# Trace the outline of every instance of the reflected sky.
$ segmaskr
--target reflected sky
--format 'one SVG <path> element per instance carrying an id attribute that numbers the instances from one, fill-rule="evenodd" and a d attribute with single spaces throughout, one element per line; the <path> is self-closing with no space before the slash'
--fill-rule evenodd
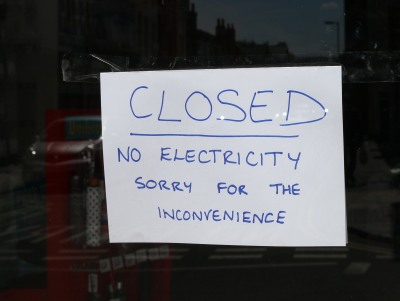
<path id="1" fill-rule="evenodd" d="M 336 25 L 328 25 L 324 22 L 339 22 L 340 34 L 340 51 L 343 51 L 344 41 L 344 7 L 343 0 L 309 0 L 305 1 L 293 0 L 194 0 L 190 1 L 195 4 L 198 15 L 198 28 L 214 34 L 218 17 L 225 19 L 225 23 L 234 24 L 236 31 L 236 41 L 253 41 L 257 43 L 268 42 L 273 45 L 284 40 L 288 45 L 291 53 L 299 55 L 324 55 L 337 53 L 337 32 Z"/>

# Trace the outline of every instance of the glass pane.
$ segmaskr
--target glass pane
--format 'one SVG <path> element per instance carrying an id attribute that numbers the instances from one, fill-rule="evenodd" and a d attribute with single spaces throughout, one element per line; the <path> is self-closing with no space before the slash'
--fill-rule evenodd
<path id="1" fill-rule="evenodd" d="M 400 248 L 400 218 L 399 195 L 400 163 L 398 135 L 399 129 L 399 62 L 400 4 L 395 1 L 321 0 L 298 1 L 240 0 L 124 0 L 106 1 L 84 0 L 0 0 L 0 210 L 0 300 L 256 300 L 262 299 L 287 300 L 296 298 L 316 300 L 397 300 L 399 294 L 397 261 Z M 343 106 L 345 174 L 348 240 L 347 247 L 312 247 L 226 246 L 222 245 L 109 243 L 102 145 L 99 73 L 146 70 L 198 69 L 316 65 L 341 65 L 343 69 Z"/>

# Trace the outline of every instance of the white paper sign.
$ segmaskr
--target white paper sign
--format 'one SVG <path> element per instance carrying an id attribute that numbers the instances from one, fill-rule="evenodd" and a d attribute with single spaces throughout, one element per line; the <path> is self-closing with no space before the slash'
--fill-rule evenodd
<path id="1" fill-rule="evenodd" d="M 101 92 L 105 172 L 110 242 L 153 242 L 272 246 L 342 246 L 346 244 L 345 196 L 344 183 L 341 84 L 341 68 L 337 66 L 324 67 L 305 67 L 154 71 L 101 74 Z"/>

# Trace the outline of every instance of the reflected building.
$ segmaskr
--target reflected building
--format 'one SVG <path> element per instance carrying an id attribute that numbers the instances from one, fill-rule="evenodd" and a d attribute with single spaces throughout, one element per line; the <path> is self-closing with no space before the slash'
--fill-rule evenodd
<path id="1" fill-rule="evenodd" d="M 289 49 L 289 48 L 286 42 L 280 42 L 275 45 L 271 45 L 267 42 L 259 44 L 252 41 L 253 42 L 238 42 L 238 46 L 241 51 L 241 53 L 245 54 L 254 55 L 273 56 L 277 56 L 282 55 L 287 56 L 291 55 Z"/>
<path id="2" fill-rule="evenodd" d="M 188 0 L 117 0 L 113 1 L 97 0 L 62 0 L 58 1 L 48 0 L 35 1 L 27 0 L 5 0 L 0 2 L 0 84 L 3 89 L 0 101 L 0 124 L 3 130 L 0 136 L 0 161 L 8 162 L 10 157 L 20 155 L 32 141 L 45 127 L 45 109 L 100 108 L 100 97 L 97 85 L 85 83 L 64 83 L 61 71 L 61 62 L 65 54 L 82 55 L 93 53 L 101 55 L 128 57 L 140 59 L 148 57 L 167 56 L 184 56 L 188 54 L 196 54 L 196 13 Z"/>
<path id="3" fill-rule="evenodd" d="M 159 35 L 159 48 L 158 55 L 161 57 L 175 57 L 191 55 L 196 55 L 196 47 L 195 43 L 197 24 L 197 14 L 195 10 L 194 4 L 190 4 L 189 0 L 158 0 L 159 2 L 158 8 L 159 12 L 159 25 L 158 29 Z"/>
<path id="4" fill-rule="evenodd" d="M 290 54 L 288 45 L 284 42 L 280 42 L 275 45 L 271 45 L 267 42 L 263 43 L 256 43 L 253 41 L 236 41 L 236 32 L 234 24 L 230 23 L 225 23 L 225 19 L 221 18 L 216 20 L 215 33 L 214 35 L 199 29 L 197 30 L 198 44 L 199 49 L 198 52 L 199 56 L 229 56 L 242 55 L 276 57 L 284 55 L 286 60 Z"/>
<path id="5" fill-rule="evenodd" d="M 233 24 L 228 23 L 225 25 L 225 19 L 217 19 L 217 24 L 215 30 L 215 49 L 216 55 L 232 55 L 239 54 L 239 50 L 236 43 L 236 32 Z"/>
<path id="6" fill-rule="evenodd" d="M 86 1 L 68 0 L 59 1 L 58 14 L 59 18 L 58 22 L 59 26 L 59 51 L 68 52 L 95 53 L 101 54 L 143 56 L 153 56 L 157 54 L 156 42 L 158 38 L 158 28 L 157 1 L 140 1 L 118 0 L 112 2 L 106 1 L 84 0 Z"/>

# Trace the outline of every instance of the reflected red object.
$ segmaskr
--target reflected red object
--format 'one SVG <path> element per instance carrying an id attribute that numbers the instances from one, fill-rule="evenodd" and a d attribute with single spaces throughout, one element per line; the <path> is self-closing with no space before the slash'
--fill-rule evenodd
<path id="1" fill-rule="evenodd" d="M 71 215 L 75 213 L 70 211 L 70 179 L 77 174 L 84 177 L 89 173 L 85 169 L 90 168 L 91 164 L 60 164 L 60 162 L 74 162 L 81 154 L 80 150 L 87 144 L 88 139 L 74 140 L 65 133 L 66 126 L 62 126 L 46 136 L 45 164 L 46 168 L 46 200 L 47 258 L 47 296 L 41 300 L 57 300 L 61 301 L 88 300 L 88 275 L 98 268 L 99 261 L 105 259 L 111 259 L 117 256 L 124 256 L 140 249 L 148 249 L 147 247 L 136 244 L 110 244 L 102 242 L 100 247 L 90 247 L 77 244 L 77 240 L 71 239 Z M 152 261 L 145 261 L 144 265 L 138 264 L 128 267 L 126 262 L 122 268 L 111 267 L 110 271 L 97 271 L 99 281 L 98 285 L 100 294 L 104 300 L 108 300 L 109 286 L 117 280 L 122 282 L 125 288 L 127 300 L 139 300 L 146 294 L 146 300 L 163 301 L 169 300 L 170 286 L 171 260 L 167 257 Z M 63 120 L 67 117 L 92 116 L 99 116 L 99 111 L 84 111 L 56 110 L 47 112 L 45 123 L 49 124 L 57 120 Z M 96 166 L 93 172 L 95 177 L 103 178 L 102 152 L 100 147 L 91 159 L 95 161 Z M 102 224 L 102 232 L 107 227 Z"/>

